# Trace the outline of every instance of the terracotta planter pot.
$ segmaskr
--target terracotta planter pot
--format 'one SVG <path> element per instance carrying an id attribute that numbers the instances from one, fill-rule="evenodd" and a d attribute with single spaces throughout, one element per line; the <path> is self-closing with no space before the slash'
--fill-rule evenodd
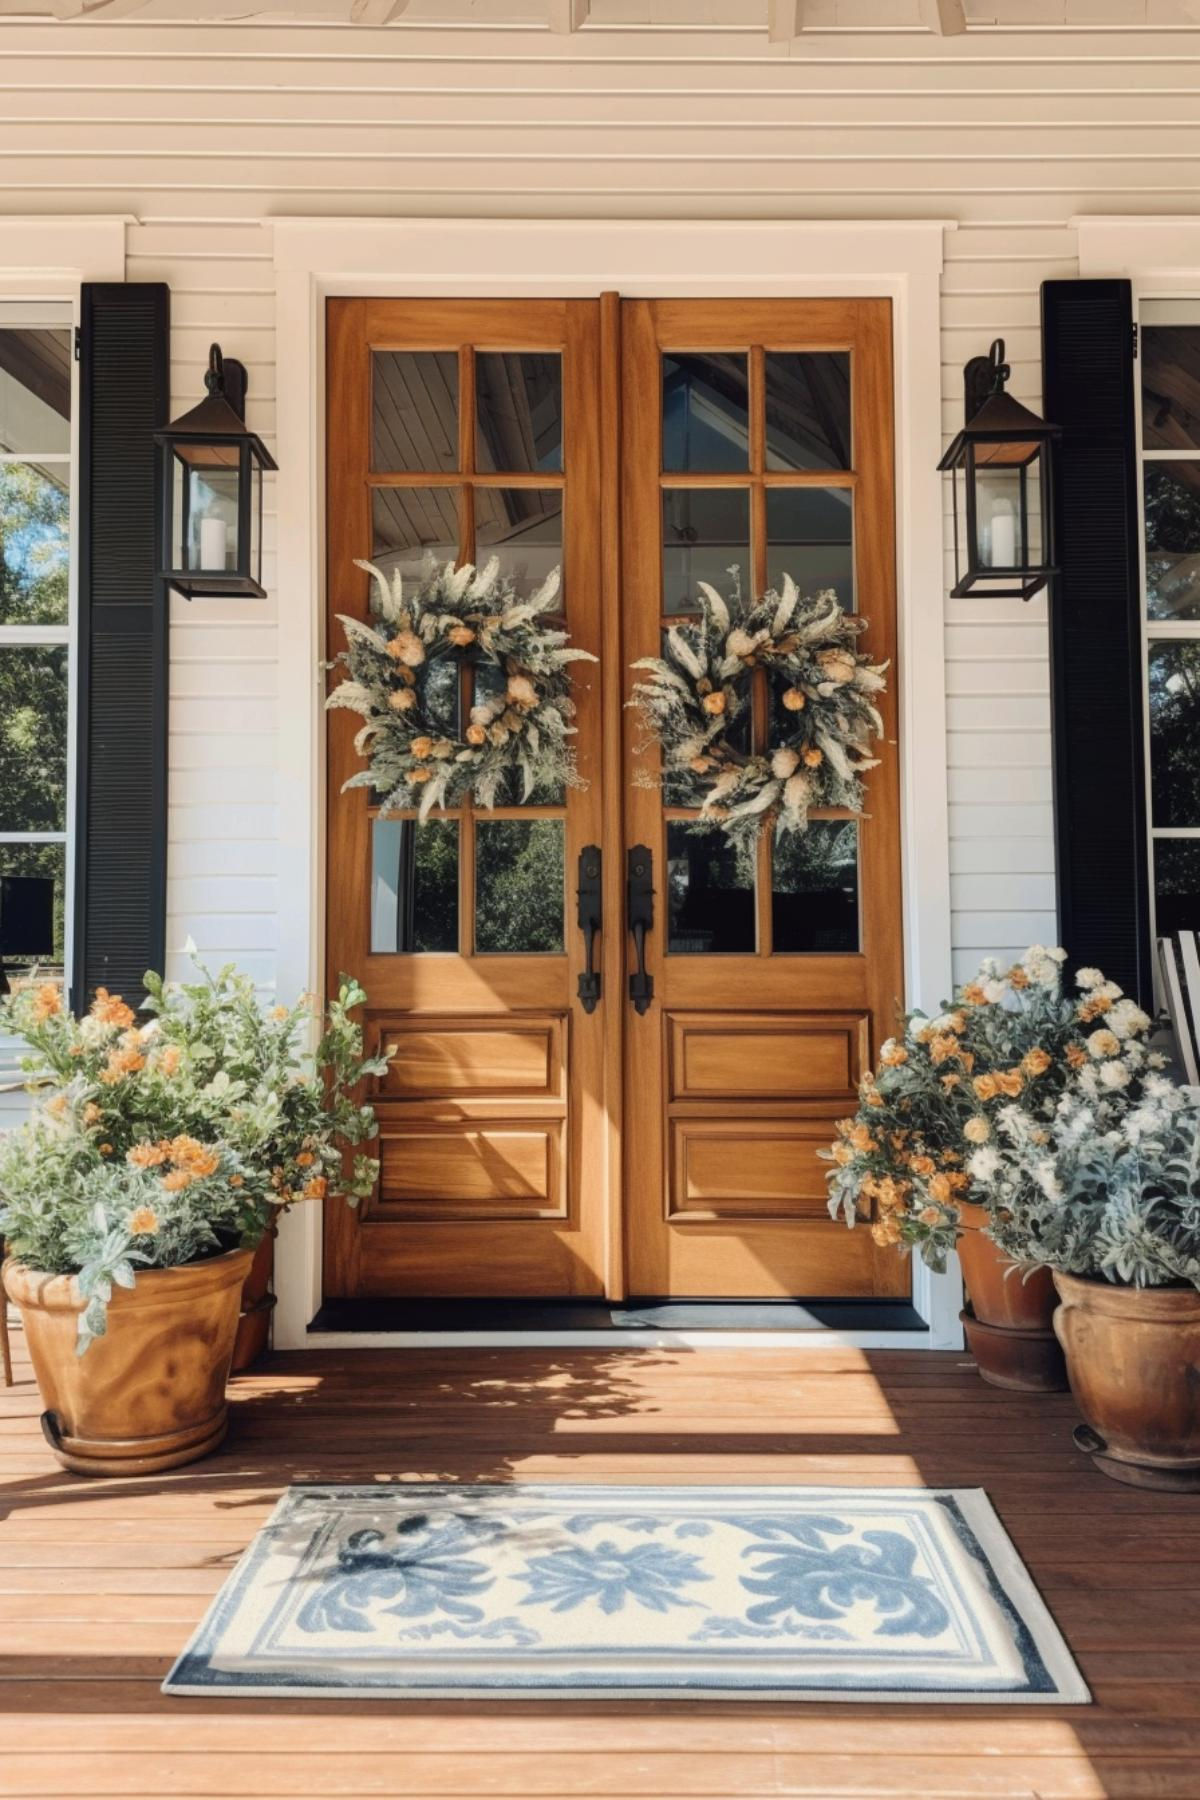
<path id="1" fill-rule="evenodd" d="M 85 1305 L 74 1276 L 50 1276 L 10 1259 L 3 1267 L 4 1287 L 21 1312 L 28 1347 L 44 1405 L 42 1428 L 60 1464 L 76 1473 L 94 1475 L 142 1475 L 178 1466 L 204 1456 L 224 1438 L 227 1423 L 225 1394 L 242 1287 L 254 1256 L 250 1250 L 239 1250 L 180 1268 L 139 1272 L 134 1289 L 116 1289 L 109 1308 L 107 1332 L 81 1356 L 76 1351 L 78 1317 Z"/>
<path id="2" fill-rule="evenodd" d="M 1053 1320 L 1057 1299 L 1050 1271 L 1041 1269 L 1026 1278 L 982 1230 L 988 1221 L 985 1208 L 970 1205 L 960 1208 L 964 1229 L 957 1248 L 971 1306 L 961 1314 L 967 1341 L 983 1379 L 994 1385 L 1026 1392 L 1063 1392 L 1068 1385 L 1063 1354 L 1054 1332 Z"/>
<path id="3" fill-rule="evenodd" d="M 277 1225 L 272 1224 L 267 1230 L 256 1251 L 242 1291 L 240 1315 L 238 1321 L 230 1373 L 239 1374 L 252 1367 L 265 1352 L 269 1344 L 271 1317 L 277 1298 L 270 1290 Z"/>
<path id="4" fill-rule="evenodd" d="M 1071 1389 L 1086 1423 L 1074 1435 L 1106 1475 L 1133 1485 L 1177 1491 L 1200 1490 L 1200 1294 L 1193 1288 L 1134 1289 L 1065 1274 L 1054 1274 L 1061 1302 L 1054 1326 L 1065 1350 Z"/>

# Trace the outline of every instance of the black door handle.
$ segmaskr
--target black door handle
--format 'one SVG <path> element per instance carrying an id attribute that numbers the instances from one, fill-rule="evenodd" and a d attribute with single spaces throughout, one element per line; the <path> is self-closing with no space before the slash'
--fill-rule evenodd
<path id="1" fill-rule="evenodd" d="M 601 998 L 601 975 L 595 967 L 596 941 L 602 926 L 602 855 L 599 846 L 587 845 L 580 853 L 578 864 L 578 923 L 585 937 L 585 967 L 578 979 L 578 996 L 584 1011 L 591 1014 Z"/>
<path id="2" fill-rule="evenodd" d="M 646 972 L 645 951 L 646 934 L 653 926 L 654 900 L 652 851 L 645 845 L 635 845 L 629 849 L 627 861 L 627 907 L 629 928 L 633 937 L 637 964 L 629 979 L 629 995 L 635 1010 L 640 1015 L 645 1014 L 651 1004 L 654 990 L 653 977 Z"/>

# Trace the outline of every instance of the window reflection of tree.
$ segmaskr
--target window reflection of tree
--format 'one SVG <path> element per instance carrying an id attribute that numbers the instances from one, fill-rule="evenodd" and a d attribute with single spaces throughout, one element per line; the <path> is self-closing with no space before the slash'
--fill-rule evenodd
<path id="1" fill-rule="evenodd" d="M 1151 771 L 1154 824 L 1161 826 L 1200 826 L 1200 642 L 1153 644 L 1149 658 L 1149 696 L 1151 731 Z"/>
<path id="2" fill-rule="evenodd" d="M 1165 464 L 1146 463 L 1144 473 L 1147 610 L 1151 619 L 1200 618 L 1200 462 Z"/>

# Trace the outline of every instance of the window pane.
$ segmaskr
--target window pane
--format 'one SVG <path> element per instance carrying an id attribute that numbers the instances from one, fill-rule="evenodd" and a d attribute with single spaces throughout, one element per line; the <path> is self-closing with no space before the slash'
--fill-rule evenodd
<path id="1" fill-rule="evenodd" d="M 561 952 L 564 945 L 564 820 L 558 819 L 494 820 L 476 819 L 475 949 L 478 953 Z"/>
<path id="2" fill-rule="evenodd" d="M 667 828 L 669 928 L 668 951 L 673 954 L 754 953 L 756 944 L 755 887 L 755 853 L 752 846 L 732 846 L 721 831 L 697 827 L 685 821 L 670 821 Z"/>
<path id="3" fill-rule="evenodd" d="M 848 352 L 769 352 L 765 352 L 766 464 L 771 470 L 851 469 L 851 412 L 850 357 Z"/>
<path id="4" fill-rule="evenodd" d="M 562 490 L 476 488 L 474 493 L 476 524 L 476 561 L 482 565 L 494 555 L 499 559 L 502 572 L 512 578 L 520 595 L 531 595 L 563 560 Z"/>
<path id="5" fill-rule="evenodd" d="M 745 353 L 715 354 L 665 354 L 662 359 L 663 469 L 667 471 L 744 470 L 749 467 L 749 407 L 748 360 Z"/>
<path id="6" fill-rule="evenodd" d="M 0 451 L 14 454 L 64 452 L 70 451 L 71 335 L 69 328 L 53 329 L 0 329 Z"/>
<path id="7" fill-rule="evenodd" d="M 773 849 L 773 948 L 776 953 L 839 953 L 859 950 L 858 829 L 854 821 L 813 820 L 806 833 L 776 831 Z"/>
<path id="8" fill-rule="evenodd" d="M 22 973 L 35 966 L 44 977 L 61 980 L 64 966 L 65 894 L 65 844 L 0 844 L 0 964 L 15 987 Z"/>
<path id="9" fill-rule="evenodd" d="M 417 577 L 428 554 L 438 563 L 457 560 L 459 551 L 458 488 L 376 488 L 372 494 L 372 558 L 388 575 L 398 568 L 406 580 Z"/>
<path id="10" fill-rule="evenodd" d="M 422 824 L 410 819 L 375 819 L 372 824 L 371 952 L 455 952 L 458 947 L 458 888 L 459 826 L 457 820 L 433 820 Z"/>
<path id="11" fill-rule="evenodd" d="M 1173 935 L 1181 931 L 1200 929 L 1200 841 L 1189 839 L 1158 839 L 1153 846 L 1156 911 L 1156 929 L 1159 935 Z"/>
<path id="12" fill-rule="evenodd" d="M 68 647 L 8 646 L 0 649 L 0 831 L 61 831 L 65 829 L 66 763 L 68 704 Z"/>
<path id="13" fill-rule="evenodd" d="M 727 596 L 731 588 L 730 566 L 739 568 L 744 589 L 749 587 L 750 566 L 748 489 L 674 490 L 663 493 L 663 610 L 667 615 L 698 611 L 698 583 L 705 581 Z"/>
<path id="14" fill-rule="evenodd" d="M 1182 449 L 1200 445 L 1200 326 L 1181 324 L 1156 325 L 1143 322 L 1138 348 L 1142 382 L 1143 446 L 1148 449 Z"/>
<path id="15" fill-rule="evenodd" d="M 1152 821 L 1155 826 L 1200 827 L 1200 642 L 1160 643 L 1151 646 L 1149 657 L 1149 694 L 1151 757 Z"/>
<path id="16" fill-rule="evenodd" d="M 458 360 L 456 352 L 377 351 L 372 354 L 372 468 L 380 472 L 451 471 L 458 467 Z"/>
<path id="17" fill-rule="evenodd" d="M 785 573 L 790 574 L 804 596 L 829 588 L 833 589 L 845 611 L 854 609 L 853 526 L 853 495 L 850 489 L 816 488 L 777 488 L 766 491 L 768 545 L 768 586 L 778 589 Z"/>
<path id="18" fill-rule="evenodd" d="M 0 464 L 0 624 L 66 624 L 69 610 L 69 534 L 70 512 L 69 465 L 20 463 Z"/>
<path id="19" fill-rule="evenodd" d="M 562 463 L 562 366 L 559 354 L 480 352 L 476 359 L 477 468 L 482 472 L 529 472 L 561 469 Z"/>
<path id="20" fill-rule="evenodd" d="M 1200 617 L 1200 461 L 1144 464 L 1144 488 L 1147 615 L 1152 619 L 1195 619 Z"/>

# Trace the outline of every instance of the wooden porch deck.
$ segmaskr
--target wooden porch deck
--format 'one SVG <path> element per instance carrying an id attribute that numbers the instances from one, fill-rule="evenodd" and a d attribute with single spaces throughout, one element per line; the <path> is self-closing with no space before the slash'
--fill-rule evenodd
<path id="1" fill-rule="evenodd" d="M 38 1796 L 490 1796 L 714 1796 L 1039 1796 L 1039 1800 L 1200 1796 L 1200 1505 L 1119 1487 L 1092 1471 L 1072 1447 L 1070 1398 L 1026 1399 L 985 1388 L 964 1356 L 861 1352 L 541 1350 L 320 1353 L 280 1356 L 234 1385 L 234 1423 L 225 1449 L 194 1469 L 146 1481 L 87 1482 L 58 1472 L 40 1438 L 37 1395 L 16 1333 L 18 1385 L 0 1396 L 0 1794 Z M 1071 1643 L 1098 1702 L 1088 1709 L 649 1703 L 617 1705 L 165 1700 L 160 1678 L 286 1482 L 378 1479 L 944 1483 L 986 1487 Z"/>

